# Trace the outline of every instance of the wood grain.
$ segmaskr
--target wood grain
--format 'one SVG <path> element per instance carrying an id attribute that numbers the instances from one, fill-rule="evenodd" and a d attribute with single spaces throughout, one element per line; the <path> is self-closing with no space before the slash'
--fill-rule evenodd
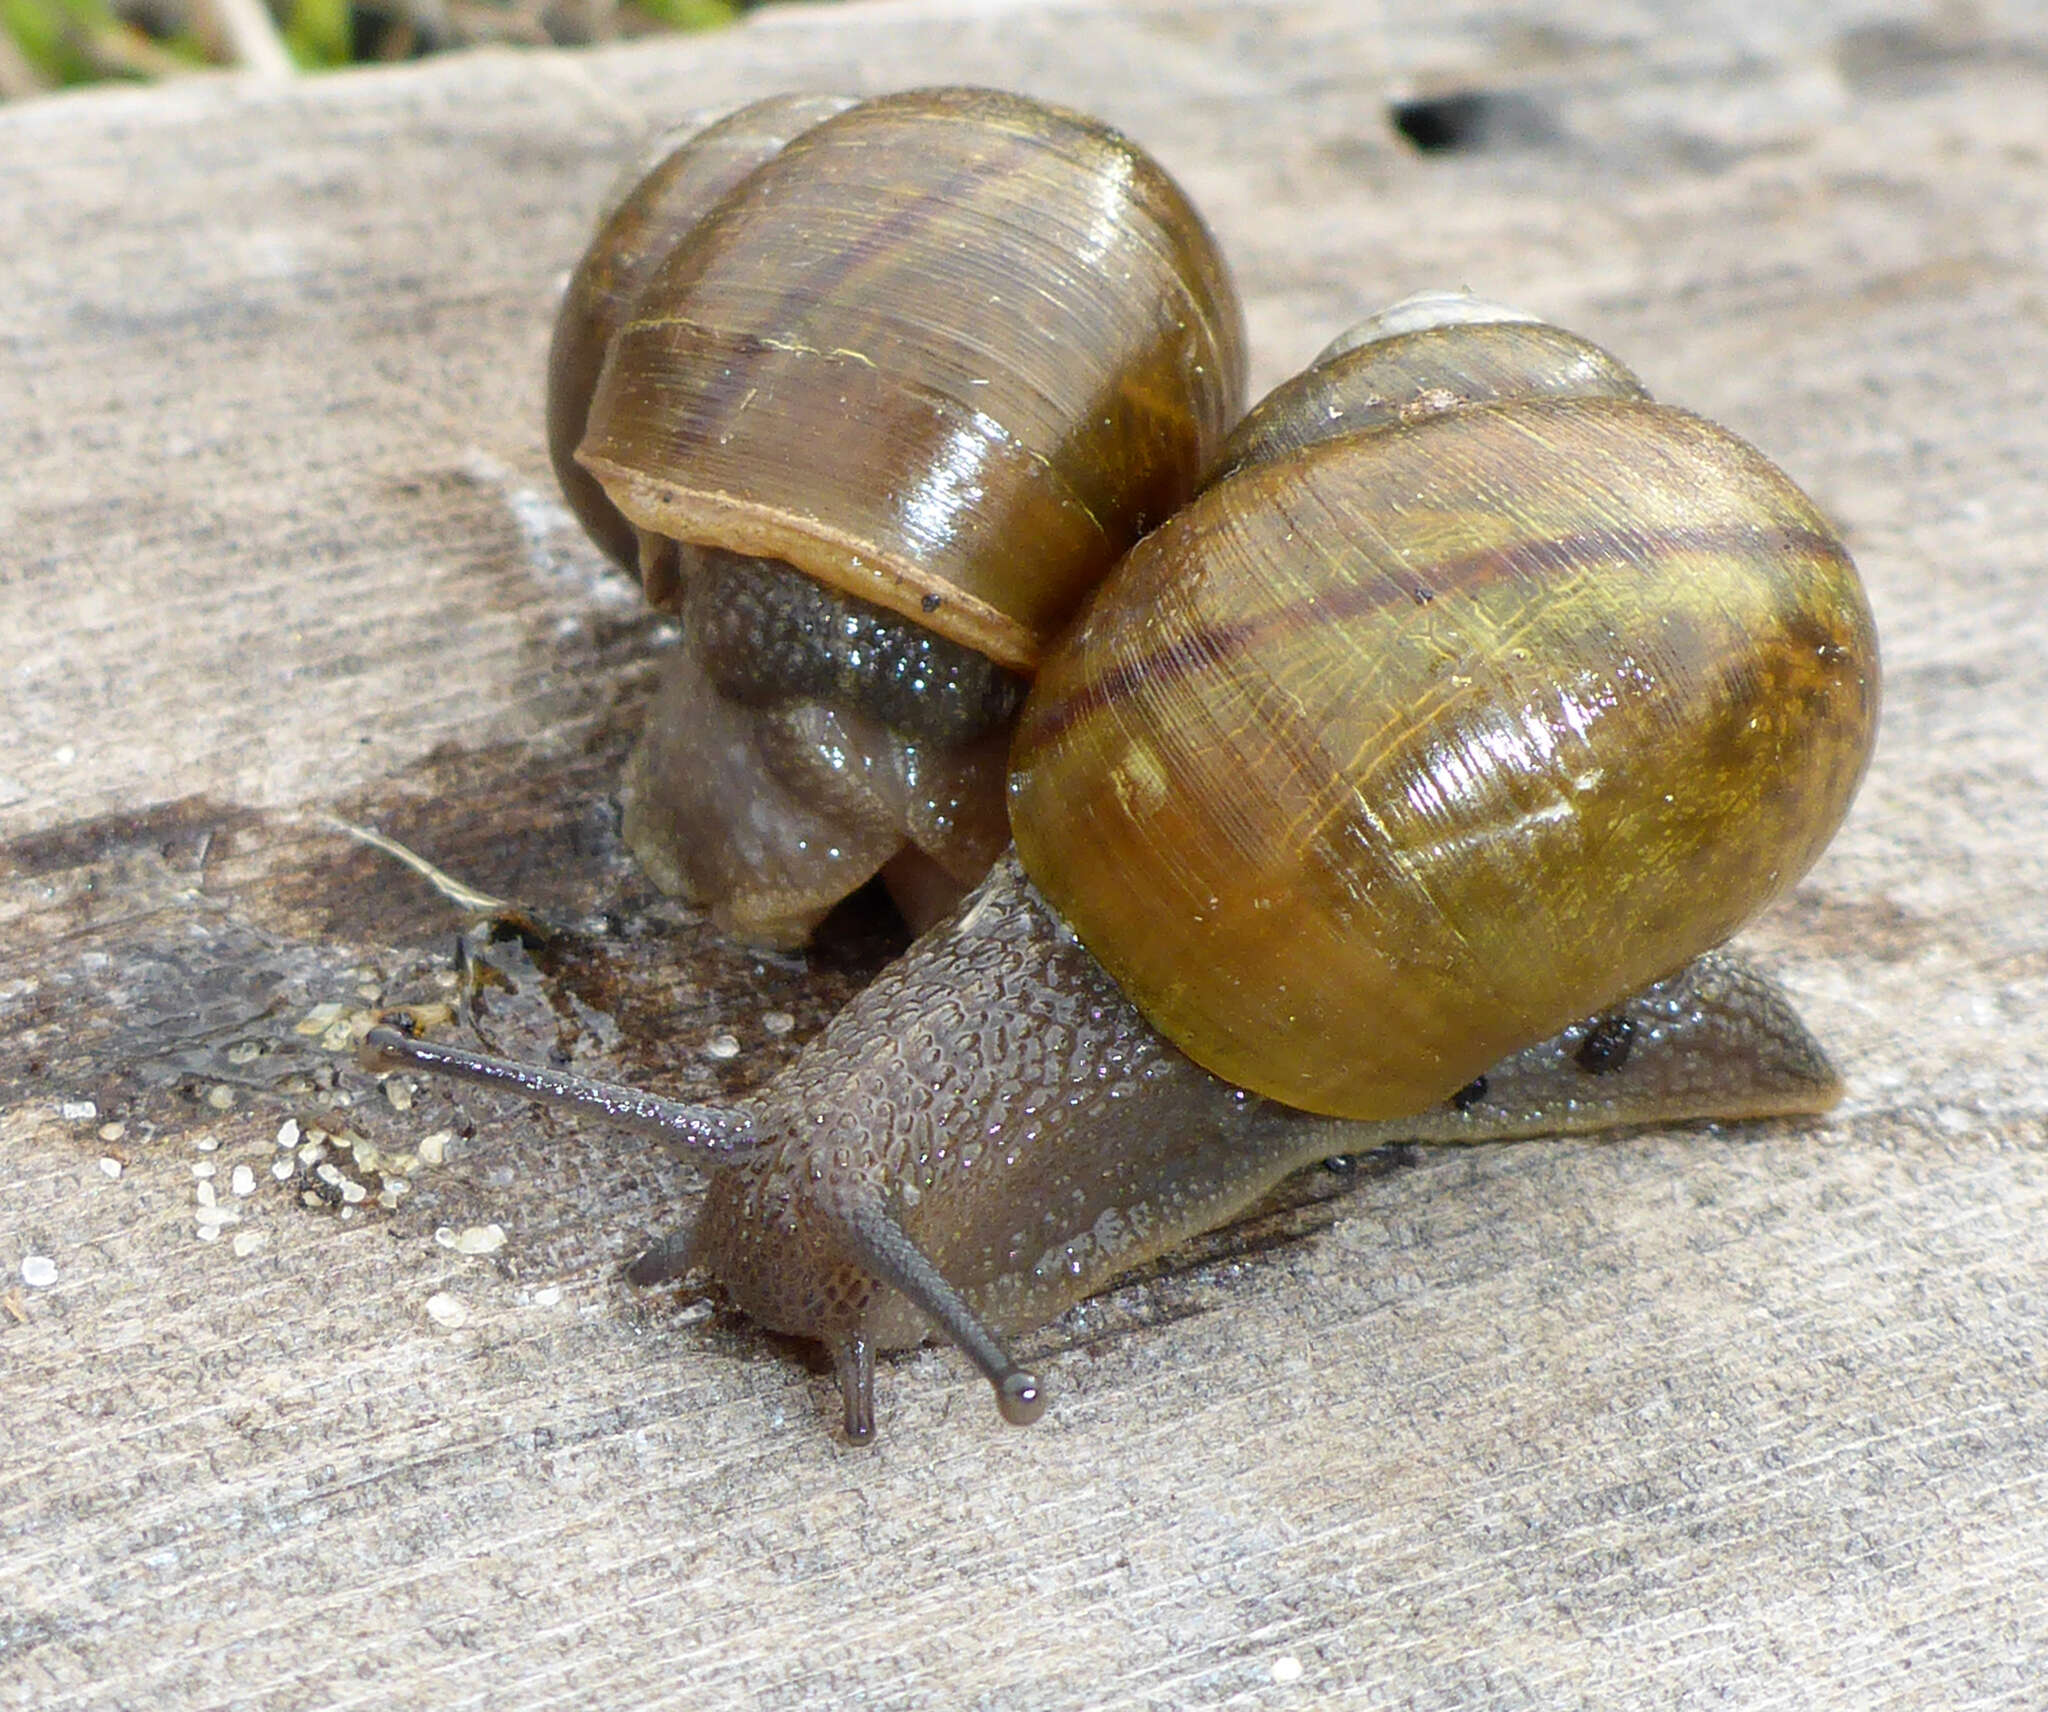
<path id="1" fill-rule="evenodd" d="M 730 34 L 576 55 L 478 56 L 288 85 L 226 81 L 0 107 L 0 943 L 0 1705 L 56 1708 L 453 1706 L 2034 1706 L 2047 1699 L 2048 784 L 2038 732 L 2048 691 L 2048 34 L 2020 11 L 1561 5 L 1540 31 L 1478 6 L 928 1 L 765 14 Z M 1846 831 L 1815 874 L 1747 940 L 1797 991 L 1852 1087 L 1833 1122 L 1483 1150 L 1308 1185 L 1297 1205 L 1081 1308 L 1030 1341 L 1056 1403 L 1031 1432 L 1004 1430 L 958 1357 L 932 1350 L 886 1365 L 876 1449 L 835 1444 L 830 1378 L 735 1320 L 618 1281 L 617 1265 L 694 1204 L 693 1178 L 641 1147 L 478 1097 L 393 1108 L 306 1017 L 444 997 L 458 917 L 419 881 L 332 824 L 370 822 L 556 929 L 539 949 L 501 941 L 486 1026 L 500 1043 L 705 1093 L 766 1076 L 889 951 L 887 931 L 855 912 L 808 963 L 749 958 L 646 891 L 620 856 L 606 796 L 664 639 L 556 506 L 541 446 L 538 376 L 551 303 L 610 175 L 651 125 L 785 87 L 878 90 L 937 80 L 1004 84 L 1098 111 L 1160 155 L 1209 214 L 1245 289 L 1262 387 L 1366 308 L 1430 283 L 1508 295 L 1616 348 L 1652 386 L 1755 439 L 1841 520 L 1871 588 L 1889 664 L 1881 752 Z M 357 1204 L 274 1143 L 286 1121 L 362 1137 Z M 1425 154 L 1395 129 L 1396 102 L 1478 95 L 1422 111 L 1466 140 Z M 445 1162 L 392 1165 L 444 1130 Z"/>

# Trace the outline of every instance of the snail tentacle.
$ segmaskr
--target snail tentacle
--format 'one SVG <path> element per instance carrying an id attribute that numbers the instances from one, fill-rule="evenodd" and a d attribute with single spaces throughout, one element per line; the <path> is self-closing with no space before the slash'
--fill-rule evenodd
<path id="1" fill-rule="evenodd" d="M 635 1089 L 412 1038 L 388 1026 L 373 1027 L 363 1041 L 362 1062 L 371 1071 L 404 1067 L 493 1087 L 559 1106 L 599 1115 L 622 1127 L 655 1136 L 670 1145 L 727 1160 L 742 1159 L 762 1149 L 751 1114 L 742 1108 L 676 1101 Z"/>
<path id="2" fill-rule="evenodd" d="M 1036 1376 L 1020 1367 L 937 1265 L 907 1233 L 877 1194 L 856 1197 L 838 1211 L 837 1227 L 856 1263 L 881 1283 L 901 1294 L 966 1355 L 995 1389 L 998 1411 L 1010 1425 L 1029 1425 L 1044 1415 L 1047 1399 Z M 855 1438 L 854 1424 L 861 1407 L 872 1432 L 872 1359 L 868 1358 L 864 1378 L 857 1362 L 849 1366 L 848 1346 L 866 1344 L 864 1336 L 834 1344 L 835 1363 L 846 1403 L 848 1435 Z"/>
<path id="3" fill-rule="evenodd" d="M 872 1340 L 859 1332 L 831 1341 L 830 1346 L 836 1377 L 844 1404 L 844 1433 L 849 1443 L 864 1444 L 872 1440 L 875 1426 L 874 1393 L 874 1346 Z"/>

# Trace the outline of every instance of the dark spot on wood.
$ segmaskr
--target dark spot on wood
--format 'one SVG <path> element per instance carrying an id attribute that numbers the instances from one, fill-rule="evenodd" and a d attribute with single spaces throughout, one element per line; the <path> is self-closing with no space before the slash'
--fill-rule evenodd
<path id="1" fill-rule="evenodd" d="M 1422 154 L 1467 152 L 1506 146 L 1531 146 L 1555 142 L 1558 129 L 1548 113 L 1531 97 L 1523 93 L 1464 90 L 1390 103 L 1387 116 L 1395 131 Z"/>
<path id="2" fill-rule="evenodd" d="M 1954 25 L 1944 21 L 1930 26 L 1907 20 L 1874 22 L 1846 29 L 1837 41 L 1834 63 L 1844 82 L 1857 94 L 1894 98 L 1922 95 L 1938 90 L 1962 72 L 1987 61 L 2006 58 L 2038 71 L 2043 56 L 2005 41 L 1994 43 L 1979 36 L 1960 15 Z"/>
<path id="3" fill-rule="evenodd" d="M 198 868 L 215 838 L 255 823 L 255 812 L 216 802 L 206 796 L 190 796 L 135 812 L 108 815 L 67 823 L 0 844 L 0 876 L 31 878 L 89 866 L 128 854 L 149 854 L 173 866 Z"/>
<path id="4" fill-rule="evenodd" d="M 808 958 L 767 958 L 720 938 L 707 922 L 653 890 L 621 847 L 611 793 L 633 732 L 623 719 L 601 720 L 581 753 L 539 755 L 516 746 L 434 752 L 411 772 L 330 807 L 334 819 L 376 828 L 468 885 L 506 900 L 515 908 L 481 924 L 388 854 L 355 841 L 316 811 L 277 818 L 197 797 L 60 826 L 0 846 L 0 877 L 36 894 L 8 949 L 21 992 L 0 1014 L 0 1098 L 93 1103 L 160 1136 L 225 1118 L 204 1096 L 225 1087 L 243 1120 L 269 1128 L 358 1073 L 349 1054 L 297 1029 L 320 1004 L 394 1012 L 450 1001 L 460 933 L 478 962 L 462 989 L 490 981 L 487 1048 L 535 1059 L 566 1049 L 585 1070 L 704 1097 L 742 1092 L 771 1074 L 903 944 L 901 923 L 870 898 L 837 914 Z M 736 1032 L 747 1049 L 730 1062 L 706 1061 L 701 1044 L 715 1030 Z M 794 1016 L 797 1026 L 771 1038 L 755 1025 L 768 1009 Z M 359 1097 L 355 1112 L 395 1116 Z"/>

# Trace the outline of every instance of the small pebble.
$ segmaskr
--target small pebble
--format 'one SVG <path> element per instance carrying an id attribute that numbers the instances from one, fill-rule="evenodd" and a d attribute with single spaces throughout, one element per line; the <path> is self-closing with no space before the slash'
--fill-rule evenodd
<path id="1" fill-rule="evenodd" d="M 219 1138 L 214 1135 L 206 1134 L 196 1137 L 194 1143 L 195 1149 L 202 1152 L 209 1152 L 216 1151 L 220 1145 Z"/>
<path id="2" fill-rule="evenodd" d="M 125 1134 L 126 1127 L 124 1122 L 115 1121 L 102 1125 L 98 1133 L 100 1139 L 107 1142 L 116 1142 L 122 1139 Z"/>
<path id="3" fill-rule="evenodd" d="M 252 1062 L 262 1055 L 264 1049 L 260 1042 L 253 1040 L 244 1040 L 236 1043 L 229 1048 L 226 1055 L 229 1062 L 238 1065 L 244 1065 Z"/>
<path id="4" fill-rule="evenodd" d="M 253 1231 L 241 1231 L 233 1238 L 232 1249 L 237 1257 L 245 1258 L 257 1251 L 262 1246 L 263 1238 L 261 1233 Z"/>
<path id="5" fill-rule="evenodd" d="M 20 1273 L 24 1283 L 33 1288 L 46 1288 L 55 1284 L 58 1275 L 55 1261 L 45 1256 L 32 1254 L 24 1257 L 20 1264 Z"/>
<path id="6" fill-rule="evenodd" d="M 383 1084 L 384 1097 L 394 1110 L 402 1114 L 411 1110 L 413 1103 L 413 1089 L 409 1083 L 396 1078 L 389 1078 Z"/>
<path id="7" fill-rule="evenodd" d="M 119 1159 L 109 1156 L 102 1156 L 99 1160 L 99 1168 L 104 1176 L 112 1180 L 118 1180 L 123 1170 L 123 1164 Z"/>
<path id="8" fill-rule="evenodd" d="M 202 1210 L 216 1205 L 216 1194 L 213 1184 L 209 1181 L 200 1181 L 195 1186 L 195 1195 L 197 1203 Z"/>
<path id="9" fill-rule="evenodd" d="M 738 1056 L 741 1049 L 740 1043 L 736 1036 L 729 1032 L 720 1032 L 712 1036 L 706 1041 L 704 1049 L 706 1055 L 716 1060 L 729 1060 Z"/>
<path id="10" fill-rule="evenodd" d="M 452 1131 L 439 1130 L 423 1138 L 418 1145 L 417 1153 L 420 1161 L 428 1165 L 438 1166 L 445 1162 L 447 1145 L 453 1138 Z"/>
<path id="11" fill-rule="evenodd" d="M 61 1116 L 67 1121 L 78 1122 L 90 1122 L 98 1117 L 98 1109 L 95 1102 L 89 1101 L 68 1101 L 62 1103 L 60 1107 Z"/>
<path id="12" fill-rule="evenodd" d="M 255 1174 L 248 1164 L 239 1164 L 234 1167 L 230 1181 L 231 1192 L 238 1197 L 245 1197 L 253 1194 L 256 1187 Z"/>
<path id="13" fill-rule="evenodd" d="M 300 1126 L 295 1118 L 286 1120 L 276 1132 L 275 1145 L 281 1149 L 296 1148 L 300 1139 Z"/>
<path id="14" fill-rule="evenodd" d="M 1292 1655 L 1284 1655 L 1274 1660 L 1271 1669 L 1272 1680 L 1280 1684 L 1291 1684 L 1299 1681 L 1303 1675 L 1304 1670 L 1300 1660 Z"/>
<path id="15" fill-rule="evenodd" d="M 344 1008 L 340 1003 L 325 1003 L 315 1007 L 305 1015 L 295 1027 L 295 1033 L 304 1036 L 317 1036 L 326 1033 L 343 1014 Z"/>
<path id="16" fill-rule="evenodd" d="M 281 1182 L 288 1181 L 295 1175 L 295 1168 L 292 1160 L 282 1158 L 275 1161 L 271 1168 L 271 1176 Z"/>
<path id="17" fill-rule="evenodd" d="M 225 1084 L 217 1084 L 208 1090 L 205 1103 L 218 1110 L 228 1110 L 235 1104 L 236 1092 L 232 1086 Z"/>
<path id="18" fill-rule="evenodd" d="M 215 1174 L 215 1165 L 209 1161 L 201 1161 L 193 1164 L 190 1169 L 193 1177 L 199 1180 L 209 1179 Z"/>
<path id="19" fill-rule="evenodd" d="M 424 1305 L 428 1316 L 441 1326 L 452 1329 L 465 1323 L 468 1317 L 468 1311 L 462 1302 L 449 1293 L 439 1292 L 429 1297 Z"/>
<path id="20" fill-rule="evenodd" d="M 533 1298 L 535 1305 L 546 1308 L 556 1306 L 561 1302 L 563 1294 L 561 1287 L 556 1285 L 543 1286 L 535 1292 Z"/>
<path id="21" fill-rule="evenodd" d="M 792 1032 L 795 1026 L 795 1017 L 790 1013 L 779 1010 L 764 1012 L 760 1020 L 765 1032 L 772 1036 L 779 1037 L 785 1036 Z"/>
<path id="22" fill-rule="evenodd" d="M 479 1227 L 468 1227 L 455 1235 L 451 1245 L 456 1252 L 468 1255 L 481 1255 L 495 1252 L 506 1244 L 506 1234 L 501 1226 L 493 1223 Z"/>

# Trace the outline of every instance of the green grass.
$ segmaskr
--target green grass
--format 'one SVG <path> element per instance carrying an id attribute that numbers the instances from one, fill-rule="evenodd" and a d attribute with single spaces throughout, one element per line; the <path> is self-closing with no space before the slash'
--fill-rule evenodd
<path id="1" fill-rule="evenodd" d="M 352 60 L 352 33 L 348 0 L 292 0 L 283 22 L 283 36 L 295 62 L 303 69 L 312 70 L 346 65 Z"/>
<path id="2" fill-rule="evenodd" d="M 656 21 L 678 32 L 702 31 L 722 27 L 736 21 L 739 9 L 729 0 L 638 0 L 639 8 Z"/>
<path id="3" fill-rule="evenodd" d="M 112 78 L 147 78 L 206 61 L 204 45 L 188 30 L 168 40 L 154 39 L 116 14 L 108 0 L 0 0 L 0 34 L 10 39 L 36 78 L 55 87 Z M 316 70 L 348 65 L 361 53 L 374 56 L 380 19 L 372 19 L 369 29 L 351 0 L 276 0 L 284 44 L 301 69 Z M 655 25 L 677 31 L 711 30 L 733 23 L 750 0 L 632 0 L 638 11 Z"/>
<path id="4" fill-rule="evenodd" d="M 0 0 L 0 30 L 12 39 L 22 57 L 39 77 L 57 86 L 121 77 L 144 77 L 179 63 L 202 64 L 206 58 L 199 42 L 188 34 L 158 43 L 115 17 L 104 0 Z"/>

